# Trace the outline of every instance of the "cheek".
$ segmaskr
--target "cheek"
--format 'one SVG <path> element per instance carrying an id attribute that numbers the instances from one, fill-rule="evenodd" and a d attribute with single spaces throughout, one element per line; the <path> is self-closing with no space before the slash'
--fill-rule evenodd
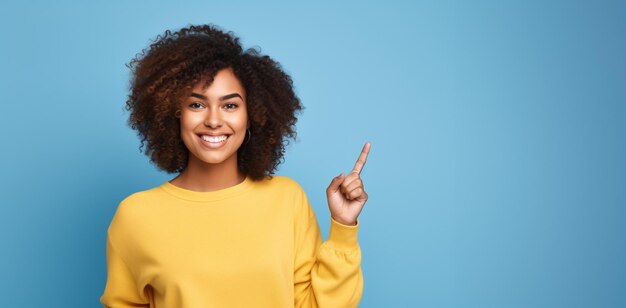
<path id="1" fill-rule="evenodd" d="M 196 127 L 203 124 L 205 120 L 201 113 L 193 113 L 189 112 L 187 113 L 183 113 L 183 114 L 180 119 L 180 124 L 181 132 L 185 132 L 189 133 L 195 131 Z"/>
<path id="2" fill-rule="evenodd" d="M 245 130 L 247 128 L 247 124 L 248 120 L 247 117 L 243 117 L 240 122 L 240 126 Z"/>
<path id="3" fill-rule="evenodd" d="M 236 133 L 236 143 L 240 146 L 244 141 L 246 137 L 247 132 L 247 128 L 248 120 L 246 113 L 233 118 L 231 122 L 231 126 L 232 128 Z"/>
<path id="4" fill-rule="evenodd" d="M 232 118 L 232 122 L 236 129 L 245 131 L 247 127 L 248 119 L 247 113 L 245 111 L 240 114 Z"/>
<path id="5" fill-rule="evenodd" d="M 193 144 L 195 135 L 194 131 L 194 127 L 192 119 L 186 118 L 181 118 L 180 123 L 180 136 L 183 142 L 188 148 Z"/>

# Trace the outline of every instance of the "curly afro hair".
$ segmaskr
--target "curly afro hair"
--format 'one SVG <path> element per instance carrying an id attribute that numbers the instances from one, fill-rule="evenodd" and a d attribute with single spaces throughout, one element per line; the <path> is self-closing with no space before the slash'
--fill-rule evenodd
<path id="1" fill-rule="evenodd" d="M 280 64 L 254 48 L 243 51 L 238 38 L 231 32 L 225 32 L 216 26 L 209 24 L 183 28 L 176 32 L 166 31 L 126 65 L 131 71 L 130 92 L 124 109 L 131 112 L 127 123 L 141 138 L 140 153 L 145 146 L 145 153 L 159 169 L 171 173 L 183 171 L 187 164 L 189 153 L 180 135 L 180 121 L 174 114 L 180 107 L 180 101 L 189 95 L 194 85 L 205 79 L 205 86 L 209 86 L 218 71 L 230 67 L 245 88 L 247 99 L 247 108 L 252 138 L 238 149 L 238 169 L 253 180 L 271 177 L 282 160 L 289 138 L 296 139 L 295 124 L 297 120 L 296 113 L 304 109 L 294 92 L 292 78 L 283 71 Z"/>

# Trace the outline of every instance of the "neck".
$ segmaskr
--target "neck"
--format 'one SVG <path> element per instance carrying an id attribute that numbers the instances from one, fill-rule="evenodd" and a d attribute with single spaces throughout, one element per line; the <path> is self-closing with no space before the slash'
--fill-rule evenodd
<path id="1" fill-rule="evenodd" d="M 240 172 L 237 167 L 237 158 L 235 154 L 225 161 L 219 164 L 209 164 L 202 161 L 197 158 L 190 153 L 188 164 L 184 170 L 175 178 L 169 182 L 179 187 L 193 191 L 206 192 L 214 191 L 224 189 L 238 184 L 244 181 L 245 175 Z"/>

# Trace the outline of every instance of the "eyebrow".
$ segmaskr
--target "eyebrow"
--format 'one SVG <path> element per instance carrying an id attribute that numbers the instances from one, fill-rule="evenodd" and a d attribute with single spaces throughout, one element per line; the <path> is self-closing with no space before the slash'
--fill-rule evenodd
<path id="1" fill-rule="evenodd" d="M 219 98 L 220 101 L 236 97 L 238 97 L 243 100 L 242 96 L 238 93 L 232 93 L 227 95 L 226 95 Z M 206 101 L 209 99 L 205 96 L 201 94 L 197 93 L 191 93 L 191 96 L 194 97 L 202 99 Z"/>

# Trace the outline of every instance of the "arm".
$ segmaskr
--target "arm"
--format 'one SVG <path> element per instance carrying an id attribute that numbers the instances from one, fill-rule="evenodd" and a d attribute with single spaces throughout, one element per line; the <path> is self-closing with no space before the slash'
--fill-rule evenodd
<path id="1" fill-rule="evenodd" d="M 357 239 L 359 222 L 354 226 L 344 225 L 331 218 L 330 232 L 327 241 L 322 243 L 318 222 L 305 194 L 301 191 L 301 195 L 296 202 L 297 207 L 295 221 L 295 254 L 294 275 L 295 307 L 357 307 L 363 292 L 363 277 L 361 267 L 361 252 Z"/>
<path id="2" fill-rule="evenodd" d="M 302 189 L 295 203 L 298 207 L 295 221 L 296 226 L 295 291 L 295 307 L 357 307 L 363 292 L 363 278 L 361 266 L 361 252 L 357 239 L 359 223 L 358 216 L 362 210 L 368 196 L 364 189 L 360 174 L 365 164 L 372 144 L 368 141 L 364 146 L 354 167 L 348 176 L 344 176 L 343 172 L 332 180 L 326 191 L 331 218 L 329 238 L 322 244 L 318 225 L 314 213 Z"/>
<path id="3" fill-rule="evenodd" d="M 109 234 L 107 234 L 106 254 L 107 264 L 107 279 L 105 289 L 99 301 L 106 307 L 125 307 L 150 307 L 148 299 L 145 295 L 140 293 L 135 282 L 133 275 L 114 247 Z"/>

